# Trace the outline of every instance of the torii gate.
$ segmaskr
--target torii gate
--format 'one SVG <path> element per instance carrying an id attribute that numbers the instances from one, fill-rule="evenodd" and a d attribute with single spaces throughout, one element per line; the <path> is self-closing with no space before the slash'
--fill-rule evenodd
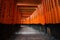
<path id="1" fill-rule="evenodd" d="M 26 18 L 23 20 L 21 21 L 23 21 L 22 24 L 45 24 L 45 22 L 43 12 L 42 7 L 41 6 L 43 5 L 38 5 L 38 9 L 37 7 L 36 10 L 32 13 L 33 14 L 29 16 L 31 17 Z"/>
<path id="2" fill-rule="evenodd" d="M 41 5 L 39 5 L 37 9 L 34 11 L 30 17 L 26 18 L 24 22 L 22 23 L 31 24 L 40 24 L 38 23 L 43 24 L 53 24 L 60 23 L 60 7 L 58 1 L 59 0 L 43 0 Z M 39 6 L 40 6 L 40 7 L 39 8 Z"/>
<path id="3" fill-rule="evenodd" d="M 43 8 L 45 19 L 45 23 L 48 24 L 53 24 L 60 23 L 60 7 L 58 1 L 60 0 L 43 0 L 42 5 L 43 3 Z"/>
<path id="4" fill-rule="evenodd" d="M 41 6 L 40 4 L 38 7 L 33 13 L 30 17 L 26 18 L 24 22 L 22 23 L 29 24 L 41 24 L 39 23 L 44 24 L 49 24 L 50 23 L 51 24 L 60 23 L 60 7 L 58 1 L 60 0 L 42 0 Z M 17 13 L 17 8 L 14 0 L 7 0 L 3 1 L 5 0 L 0 0 L 0 5 L 1 3 L 0 9 L 1 7 L 0 13 L 1 17 L 0 15 L 0 23 L 7 24 L 21 24 L 20 19 L 21 21 L 21 18 L 18 12 Z M 39 7 L 40 5 L 41 7 L 42 8 Z M 11 4 L 11 5 L 10 6 L 10 4 Z M 30 19 L 30 20 L 29 21 L 29 19 Z M 23 21 L 23 20 L 22 19 L 22 21 Z"/>

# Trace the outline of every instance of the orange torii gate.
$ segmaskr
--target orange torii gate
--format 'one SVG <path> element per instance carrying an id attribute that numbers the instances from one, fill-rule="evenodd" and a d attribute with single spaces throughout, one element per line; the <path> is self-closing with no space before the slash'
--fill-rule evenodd
<path id="1" fill-rule="evenodd" d="M 43 5 L 38 5 L 38 9 L 37 7 L 36 10 L 32 13 L 33 14 L 29 16 L 31 17 L 25 18 L 23 21 L 22 19 L 22 24 L 45 24 L 44 15 L 43 14 L 42 7 L 41 6 Z"/>
<path id="2" fill-rule="evenodd" d="M 3 1 L 5 0 L 0 0 L 0 5 L 1 3 L 0 7 L 1 11 L 0 9 L 0 23 L 7 24 L 52 24 L 60 23 L 60 7 L 58 1 L 60 0 L 42 0 L 41 6 L 40 4 L 37 9 L 33 12 L 31 16 L 25 19 L 24 18 L 24 22 L 22 19 L 22 23 L 21 22 L 21 16 L 20 12 L 19 14 L 16 6 L 16 2 L 13 0 L 7 0 Z M 11 5 L 10 6 L 10 4 L 11 4 Z M 39 8 L 39 6 L 40 6 L 40 7 Z"/>
<path id="3" fill-rule="evenodd" d="M 58 0 L 43 0 L 42 3 L 43 4 L 39 6 L 42 6 L 40 8 L 38 7 L 35 11 L 34 13 L 33 11 L 33 13 L 30 18 L 29 16 L 23 23 L 24 25 L 24 23 L 31 24 L 38 24 L 38 23 L 42 24 L 46 23 L 44 24 L 53 24 L 60 23 L 60 9 L 59 5 Z M 42 7 L 42 11 L 41 9 Z M 40 9 L 40 10 L 39 11 L 39 9 Z M 35 17 L 35 15 L 36 15 L 36 16 Z M 33 17 L 34 17 L 34 18 L 33 19 Z"/>
<path id="4" fill-rule="evenodd" d="M 43 7 L 43 9 L 45 21 L 45 26 L 44 24 L 45 28 L 46 32 L 45 30 L 46 34 L 48 32 L 50 35 L 55 36 L 55 38 L 59 38 L 60 40 L 60 35 L 59 37 L 60 33 L 60 8 L 59 3 L 60 1 L 58 0 L 44 0 L 42 1 Z M 47 31 L 47 30 L 48 30 L 49 31 Z"/>
<path id="5" fill-rule="evenodd" d="M 60 0 L 44 0 L 42 1 L 43 7 L 43 8 L 45 19 L 45 23 L 48 24 L 53 24 L 60 23 L 60 7 L 58 1 Z"/>
<path id="6" fill-rule="evenodd" d="M 0 0 L 0 23 L 3 24 L 18 24 L 19 23 L 21 19 L 20 18 L 20 13 L 18 13 L 17 6 L 16 5 L 16 1 L 14 0 Z"/>

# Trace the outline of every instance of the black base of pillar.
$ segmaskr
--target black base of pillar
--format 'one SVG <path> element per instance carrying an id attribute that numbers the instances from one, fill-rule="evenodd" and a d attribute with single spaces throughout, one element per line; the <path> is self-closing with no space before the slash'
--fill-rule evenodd
<path id="1" fill-rule="evenodd" d="M 0 40 L 9 40 L 9 39 L 13 34 L 14 36 L 14 33 L 20 29 L 20 25 L 18 24 L 0 24 Z"/>
<path id="2" fill-rule="evenodd" d="M 51 32 L 51 35 L 58 39 L 60 39 L 60 24 L 46 24 L 45 26 L 46 28 L 49 27 Z"/>

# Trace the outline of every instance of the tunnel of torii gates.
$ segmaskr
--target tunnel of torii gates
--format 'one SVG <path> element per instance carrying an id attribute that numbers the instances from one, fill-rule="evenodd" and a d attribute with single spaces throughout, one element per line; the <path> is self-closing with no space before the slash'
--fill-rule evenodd
<path id="1" fill-rule="evenodd" d="M 17 9 L 16 2 L 13 0 L 0 0 L 0 23 L 5 24 L 44 24 L 42 25 L 47 24 L 53 24 L 60 23 L 60 8 L 59 1 L 57 0 L 42 0 L 42 3 L 36 6 L 38 7 L 36 9 L 29 17 L 22 19 L 20 11 L 19 13 Z M 27 12 L 27 14 L 28 14 L 28 13 Z"/>

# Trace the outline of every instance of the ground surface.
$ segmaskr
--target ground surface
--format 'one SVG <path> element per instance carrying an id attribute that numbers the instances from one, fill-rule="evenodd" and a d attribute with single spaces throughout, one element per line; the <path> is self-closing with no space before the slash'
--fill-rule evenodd
<path id="1" fill-rule="evenodd" d="M 15 33 L 15 36 L 13 36 L 8 40 L 56 40 L 54 37 L 50 36 L 49 35 L 44 33 L 45 32 L 39 31 L 35 28 L 30 27 L 25 25 L 24 25 L 20 27 L 22 27 L 22 29 Z"/>

